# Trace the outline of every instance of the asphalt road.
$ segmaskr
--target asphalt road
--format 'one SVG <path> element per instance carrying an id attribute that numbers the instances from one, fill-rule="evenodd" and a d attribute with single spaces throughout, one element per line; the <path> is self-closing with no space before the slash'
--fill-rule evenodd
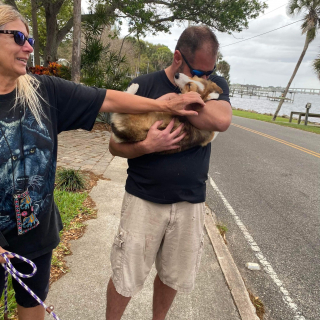
<path id="1" fill-rule="evenodd" d="M 315 134 L 254 120 L 237 117 L 233 117 L 232 125 L 227 132 L 220 134 L 212 144 L 212 153 L 207 190 L 207 203 L 216 214 L 218 221 L 228 227 L 227 236 L 228 246 L 249 290 L 263 301 L 266 311 L 265 320 L 320 320 L 320 247 L 320 136 Z M 244 266 L 248 262 L 258 262 L 261 267 L 261 271 L 251 271 Z"/>

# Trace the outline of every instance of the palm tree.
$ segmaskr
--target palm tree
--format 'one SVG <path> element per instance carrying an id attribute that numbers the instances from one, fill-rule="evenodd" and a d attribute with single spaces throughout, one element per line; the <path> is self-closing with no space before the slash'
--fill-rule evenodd
<path id="1" fill-rule="evenodd" d="M 315 39 L 317 30 L 320 26 L 320 0 L 290 0 L 288 7 L 288 13 L 291 15 L 297 14 L 301 12 L 306 12 L 304 16 L 302 26 L 301 24 L 302 34 L 306 34 L 306 38 L 304 47 L 293 73 L 291 77 L 283 94 L 283 99 L 280 100 L 278 107 L 272 119 L 274 122 L 276 118 L 284 101 L 291 84 L 298 70 L 306 52 L 310 43 Z"/>
<path id="2" fill-rule="evenodd" d="M 320 54 L 317 59 L 314 60 L 313 65 L 314 70 L 317 75 L 320 81 Z"/>

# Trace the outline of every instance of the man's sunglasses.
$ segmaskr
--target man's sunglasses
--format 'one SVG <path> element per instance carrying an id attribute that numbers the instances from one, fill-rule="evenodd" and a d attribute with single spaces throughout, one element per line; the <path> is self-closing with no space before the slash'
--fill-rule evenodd
<path id="1" fill-rule="evenodd" d="M 27 40 L 31 47 L 34 47 L 35 41 L 33 38 L 27 38 L 23 33 L 19 31 L 7 30 L 0 30 L 0 33 L 7 34 L 12 34 L 14 35 L 14 39 L 15 43 L 19 45 L 19 46 L 23 46 Z"/>
<path id="2" fill-rule="evenodd" d="M 190 72 L 192 76 L 196 76 L 201 77 L 205 75 L 205 76 L 209 76 L 213 73 L 216 68 L 216 64 L 213 69 L 213 70 L 208 71 L 204 71 L 195 69 L 193 69 L 185 57 L 179 49 L 179 51 L 182 57 L 186 63 L 190 70 Z"/>

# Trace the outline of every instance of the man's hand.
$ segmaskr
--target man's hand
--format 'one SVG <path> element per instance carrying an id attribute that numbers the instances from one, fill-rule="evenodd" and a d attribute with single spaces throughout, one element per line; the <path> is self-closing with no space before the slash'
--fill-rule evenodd
<path id="1" fill-rule="evenodd" d="M 167 100 L 167 111 L 175 115 L 186 116 L 191 116 L 198 115 L 198 112 L 197 112 L 193 110 L 188 110 L 192 104 L 196 104 L 198 109 L 199 106 L 201 108 L 205 106 L 205 103 L 201 98 L 200 94 L 195 92 L 187 92 L 189 93 L 179 95 L 175 97 L 173 97 Z"/>
<path id="2" fill-rule="evenodd" d="M 1 265 L 2 263 L 6 263 L 6 261 L 1 255 L 0 257 L 0 261 Z M 5 253 L 3 252 L 7 252 L 7 250 L 4 250 L 1 246 L 0 248 L 0 254 Z M 8 254 L 7 256 L 9 259 L 14 257 L 12 255 Z"/>
<path id="3" fill-rule="evenodd" d="M 158 128 L 162 123 L 164 121 L 156 121 L 151 127 L 148 132 L 146 139 L 143 141 L 141 143 L 145 149 L 145 153 L 151 153 L 158 152 L 175 149 L 179 148 L 178 142 L 182 140 L 185 137 L 186 133 L 180 135 L 183 125 L 182 123 L 177 129 L 171 132 L 173 128 L 175 119 L 172 119 L 168 125 L 164 130 L 159 130 Z"/>
<path id="4" fill-rule="evenodd" d="M 121 157 L 131 159 L 147 154 L 155 152 L 160 152 L 179 148 L 178 142 L 182 140 L 185 136 L 185 133 L 180 135 L 183 126 L 182 124 L 175 130 L 171 132 L 173 128 L 174 124 L 174 118 L 163 131 L 157 128 L 162 124 L 162 121 L 155 122 L 149 130 L 146 139 L 142 141 L 133 143 L 116 143 L 111 135 L 111 137 L 109 145 L 109 149 L 112 155 Z"/>

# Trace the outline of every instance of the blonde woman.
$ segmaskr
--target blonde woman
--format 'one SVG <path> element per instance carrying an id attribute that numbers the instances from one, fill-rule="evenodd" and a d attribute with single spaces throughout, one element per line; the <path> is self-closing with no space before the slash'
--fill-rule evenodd
<path id="1" fill-rule="evenodd" d="M 197 93 L 193 93 L 169 100 L 170 96 L 159 100 L 152 100 L 115 91 L 87 87 L 57 78 L 46 76 L 33 76 L 26 74 L 27 61 L 33 50 L 34 41 L 29 35 L 29 29 L 25 19 L 10 6 L 0 4 L 0 232 L 0 253 L 7 251 L 14 252 L 30 259 L 37 265 L 38 271 L 33 278 L 23 280 L 44 302 L 48 293 L 51 257 L 52 251 L 59 243 L 59 232 L 62 228 L 61 219 L 53 198 L 53 194 L 57 154 L 57 134 L 63 131 L 81 128 L 91 130 L 98 112 L 119 112 L 138 113 L 152 111 L 164 111 L 179 115 L 197 115 L 195 111 L 185 110 L 186 106 L 192 103 L 204 104 Z M 44 320 L 45 310 L 18 284 L 13 280 L 20 320 Z M 171 148 L 180 138 L 178 129 L 172 133 L 165 132 L 157 137 L 158 144 L 162 144 L 164 150 Z M 12 262 L 19 272 L 30 273 L 28 264 L 20 263 L 10 256 Z M 3 290 L 4 282 L 3 268 L 0 267 L 0 296 Z M 0 264 L 5 260 L 0 257 Z"/>

